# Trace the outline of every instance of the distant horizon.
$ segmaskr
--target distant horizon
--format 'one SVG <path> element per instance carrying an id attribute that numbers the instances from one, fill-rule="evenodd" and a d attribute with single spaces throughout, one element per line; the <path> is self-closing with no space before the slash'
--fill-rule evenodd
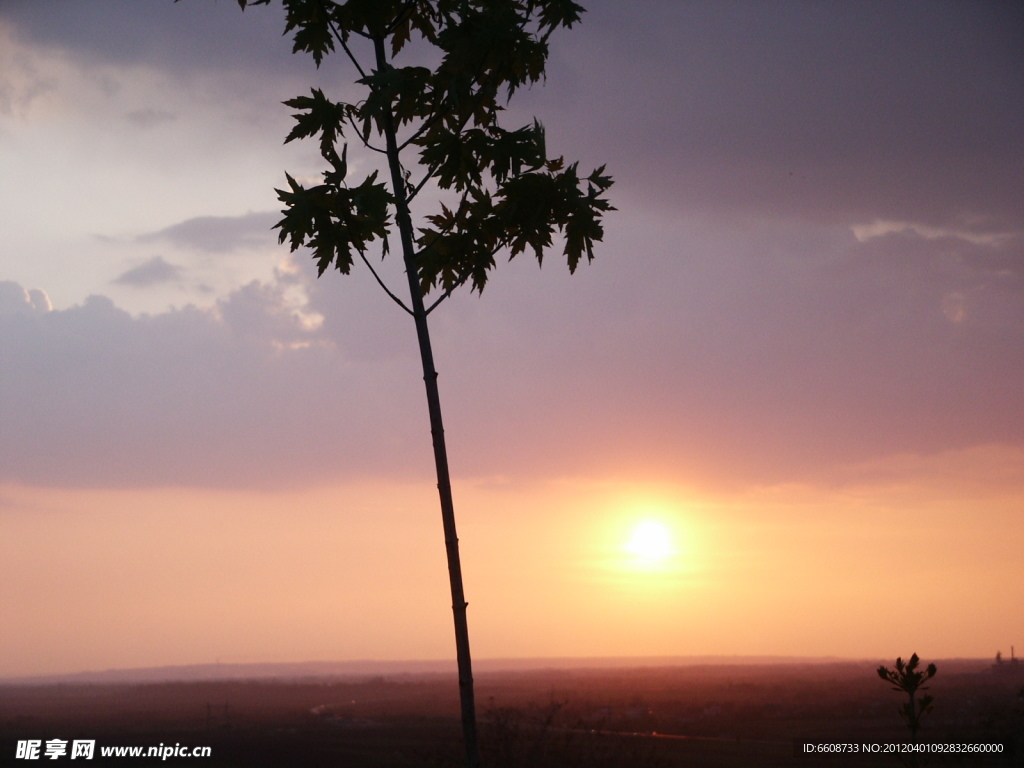
<path id="1" fill-rule="evenodd" d="M 0 677 L 0 685 L 103 684 L 130 684 L 235 681 L 324 679 L 396 675 L 446 675 L 456 673 L 456 663 L 453 659 L 359 659 L 344 661 L 262 662 L 223 662 L 100 669 L 37 675 Z M 719 666 L 769 666 L 838 664 L 849 665 L 887 663 L 893 659 L 878 657 L 808 656 L 722 654 L 696 654 L 660 656 L 532 657 L 482 658 L 473 660 L 475 675 L 509 672 L 637 669 L 657 667 Z M 992 664 L 993 657 L 927 657 L 929 663 Z"/>

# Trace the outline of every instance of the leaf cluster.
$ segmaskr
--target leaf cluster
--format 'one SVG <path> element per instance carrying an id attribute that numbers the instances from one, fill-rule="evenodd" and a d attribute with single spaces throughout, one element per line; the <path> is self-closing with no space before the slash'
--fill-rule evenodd
<path id="1" fill-rule="evenodd" d="M 923 684 L 937 673 L 936 664 L 931 664 L 923 671 L 918 671 L 920 660 L 915 652 L 905 664 L 900 656 L 896 659 L 895 669 L 891 670 L 882 665 L 876 671 L 880 678 L 892 684 L 894 691 L 907 693 L 913 695 L 918 690 L 928 689 Z"/>
<path id="2" fill-rule="evenodd" d="M 599 215 L 612 207 L 600 196 L 612 183 L 601 167 L 581 181 L 576 163 L 563 170 L 563 160 L 557 159 L 525 173 L 510 176 L 493 195 L 472 186 L 464 203 L 454 212 L 442 206 L 442 213 L 427 218 L 431 226 L 421 228 L 418 240 L 421 287 L 425 293 L 438 285 L 446 290 L 471 278 L 474 290 L 483 290 L 489 270 L 495 266 L 495 253 L 507 247 L 511 258 L 529 249 L 541 264 L 545 248 L 551 246 L 556 229 L 564 235 L 564 251 L 570 272 L 574 272 L 583 256 L 593 260 L 593 242 L 604 237 Z"/>
<path id="3" fill-rule="evenodd" d="M 907 694 L 908 700 L 897 709 L 901 717 L 907 725 L 914 739 L 921 725 L 922 716 L 932 710 L 933 698 L 929 693 L 917 698 L 918 691 L 927 690 L 926 682 L 937 674 L 936 664 L 929 664 L 925 670 L 919 670 L 920 659 L 915 652 L 905 664 L 900 656 L 896 661 L 895 668 L 890 670 L 883 665 L 876 670 L 879 677 L 892 685 L 894 691 Z"/>
<path id="4" fill-rule="evenodd" d="M 281 0 L 287 14 L 284 34 L 293 33 L 293 53 L 304 52 L 311 54 L 318 67 L 326 55 L 335 51 L 335 39 L 346 44 L 351 36 L 392 38 L 392 54 L 396 55 L 410 40 L 414 32 L 431 43 L 441 45 L 439 38 L 452 32 L 454 18 L 472 19 L 474 23 L 463 31 L 490 33 L 474 40 L 474 44 L 487 45 L 503 38 L 509 40 L 515 36 L 506 33 L 516 25 L 524 28 L 526 22 L 534 22 L 542 43 L 557 28 L 570 26 L 579 21 L 585 9 L 571 0 L 416 0 Z M 249 6 L 269 5 L 272 0 L 236 0 L 243 11 Z M 449 45 L 458 46 L 458 41 L 449 41 Z"/>
<path id="5" fill-rule="evenodd" d="M 376 181 L 377 172 L 373 172 L 358 187 L 350 188 L 340 184 L 328 183 L 307 189 L 286 173 L 290 190 L 277 190 L 279 200 L 285 203 L 284 217 L 275 227 L 281 229 L 280 242 L 288 240 L 292 251 L 304 245 L 312 248 L 318 269 L 318 275 L 322 275 L 332 264 L 344 274 L 349 274 L 355 253 L 363 254 L 371 242 L 379 238 L 386 242 L 389 220 L 389 206 L 393 198 L 384 185 Z"/>
<path id="6" fill-rule="evenodd" d="M 563 254 L 572 273 L 582 259 L 593 260 L 593 242 L 603 239 L 602 214 L 613 209 L 604 195 L 613 182 L 602 167 L 582 176 L 577 164 L 548 158 L 543 126 L 538 121 L 511 131 L 499 125 L 499 115 L 516 90 L 544 79 L 550 34 L 579 21 L 584 9 L 571 0 L 282 0 L 286 13 L 286 34 L 293 34 L 293 51 L 310 53 L 318 67 L 326 55 L 341 47 L 358 73 L 366 98 L 354 104 L 332 101 L 318 89 L 283 103 L 295 110 L 295 124 L 285 141 L 316 138 L 328 168 L 320 185 L 306 188 L 288 176 L 288 189 L 277 191 L 286 208 L 278 224 L 280 239 L 292 248 L 311 247 L 321 275 L 330 265 L 348 274 L 355 253 L 363 257 L 373 242 L 379 240 L 386 255 L 393 212 L 399 219 L 428 183 L 459 196 L 459 204 L 426 216 L 412 238 L 414 252 L 402 255 L 414 266 L 422 294 L 438 288 L 446 295 L 468 280 L 477 292 L 483 289 L 498 252 L 505 248 L 511 258 L 527 250 L 540 262 L 557 234 L 564 240 Z M 390 191 L 374 172 L 349 189 L 346 137 L 399 163 L 401 183 L 394 174 Z M 435 66 L 397 66 L 394 59 L 411 43 L 435 48 Z M 377 53 L 370 68 L 354 54 L 350 41 L 371 40 Z M 270 0 L 238 0 L 240 7 L 269 4 Z M 380 54 L 388 41 L 391 61 Z"/>

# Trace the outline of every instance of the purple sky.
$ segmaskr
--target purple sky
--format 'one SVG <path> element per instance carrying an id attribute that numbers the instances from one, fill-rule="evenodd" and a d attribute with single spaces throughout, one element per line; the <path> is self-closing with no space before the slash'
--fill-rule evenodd
<path id="1" fill-rule="evenodd" d="M 570 281 L 553 261 L 541 274 L 526 264 L 500 269 L 483 299 L 464 297 L 435 317 L 441 369 L 463 471 L 476 473 L 601 471 L 645 446 L 699 479 L 707 472 L 763 482 L 795 479 L 880 454 L 1019 442 L 1022 432 L 1022 257 L 1024 74 L 1021 9 L 1014 4 L 650 3 L 643 10 L 595 3 L 583 26 L 557 40 L 546 89 L 526 94 L 514 112 L 536 112 L 548 124 L 553 151 L 610 165 L 617 207 L 597 262 Z M 33 314 L 14 285 L 3 293 L 4 386 L 5 478 L 30 483 L 238 483 L 254 474 L 271 482 L 317 481 L 337 473 L 430 471 L 418 440 L 419 394 L 408 328 L 366 281 L 331 275 L 315 284 L 301 256 L 298 274 L 213 290 L 195 300 L 220 311 L 146 304 L 146 291 L 177 284 L 201 291 L 200 269 L 247 248 L 270 249 L 274 208 L 228 216 L 227 206 L 134 235 L 131 217 L 118 234 L 86 229 L 78 237 L 120 236 L 125 270 L 110 262 L 79 266 L 92 281 L 63 291 L 53 313 Z M 275 8 L 240 14 L 232 3 L 7 2 L 0 20 L 26 52 L 55 57 L 101 81 L 146 68 L 172 88 L 244 90 L 246 108 L 269 116 L 254 129 L 275 152 L 287 110 L 277 104 L 312 80 L 309 63 L 288 55 Z M 80 116 L 117 133 L 154 131 L 145 121 L 182 122 L 156 95 L 122 104 L 114 93 L 108 113 Z M 35 231 L 3 259 L 6 278 L 45 275 L 48 233 Z M 37 120 L 29 85 L 9 76 L 2 92 L 9 126 Z M 326 317 L 317 331 L 299 328 L 283 304 L 289 281 L 307 288 L 310 309 Z M 237 107 L 192 141 L 209 153 L 245 127 Z M 17 179 L 6 178 L 8 232 L 37 198 L 19 199 Z M 133 293 L 134 315 L 88 294 L 117 294 Z M 344 62 L 333 59 L 315 79 L 345 81 Z M 148 190 L 124 190 L 161 204 L 160 175 L 151 176 Z M 332 344 L 291 351 L 272 345 L 301 339 Z M 380 409 L 365 405 L 384 388 L 394 397 Z M 62 85 L 40 79 L 38 100 Z M 282 178 L 268 174 L 261 197 Z M 44 191 L 62 179 L 35 180 Z M 204 440 L 212 424 L 220 439 Z"/>

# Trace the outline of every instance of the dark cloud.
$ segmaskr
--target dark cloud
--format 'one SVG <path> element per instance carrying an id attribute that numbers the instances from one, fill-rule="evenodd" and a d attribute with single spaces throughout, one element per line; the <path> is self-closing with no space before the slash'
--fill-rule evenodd
<path id="1" fill-rule="evenodd" d="M 23 37 L 36 44 L 61 49 L 90 62 L 153 66 L 177 73 L 210 70 L 252 69 L 267 75 L 293 64 L 288 39 L 282 37 L 284 11 L 276 6 L 254 8 L 242 14 L 236 2 L 213 2 L 209 0 L 193 0 L 139 3 L 134 0 L 91 0 L 87 4 L 75 0 L 5 0 L 0 7 L 0 21 L 11 25 Z"/>
<path id="2" fill-rule="evenodd" d="M 117 284 L 138 287 L 147 287 L 180 280 L 182 272 L 181 267 L 169 263 L 160 256 L 156 256 L 133 268 L 126 271 L 112 281 Z"/>
<path id="3" fill-rule="evenodd" d="M 741 0 L 626 3 L 594 0 L 581 25 L 554 37 L 547 86 L 521 95 L 511 114 L 526 119 L 535 110 L 551 129 L 551 150 L 607 164 L 621 185 L 670 210 L 740 210 L 845 223 L 881 218 L 914 220 L 939 225 L 974 217 L 989 231 L 1023 228 L 1024 180 L 1024 7 L 1019 3 L 957 1 L 752 3 Z M 242 14 L 234 2 L 137 3 L 132 0 L 6 0 L 0 18 L 38 44 L 57 46 L 85 59 L 130 65 L 143 63 L 173 73 L 235 73 L 255 88 L 268 79 L 298 94 L 317 81 L 341 99 L 338 87 L 353 80 L 345 60 L 316 73 L 307 56 L 291 56 L 280 7 L 253 7 Z"/>
<path id="4" fill-rule="evenodd" d="M 598 2 L 578 29 L 557 38 L 546 92 L 530 94 L 552 130 L 551 145 L 608 165 L 621 184 L 668 210 L 743 210 L 845 223 L 878 217 L 946 224 L 959 218 L 982 215 L 989 229 L 1021 229 L 1024 194 L 1024 6 L 1015 3 L 929 2 L 790 3 L 704 2 L 645 3 L 642 14 L 632 4 Z"/>
<path id="5" fill-rule="evenodd" d="M 613 474 L 657 470 L 687 481 L 732 483 L 831 480 L 839 466 L 900 452 L 925 454 L 989 443 L 1022 444 L 1024 413 L 1013 404 L 1024 381 L 1024 366 L 1016 349 L 1024 348 L 1024 290 L 1015 275 L 975 268 L 985 246 L 930 239 L 911 233 L 859 243 L 840 231 L 747 224 L 718 220 L 703 233 L 693 224 L 659 228 L 626 244 L 613 239 L 602 254 L 615 265 L 567 281 L 548 275 L 552 291 L 506 293 L 498 288 L 480 311 L 482 324 L 501 333 L 474 334 L 469 323 L 449 328 L 448 344 L 461 351 L 453 398 L 462 405 L 453 428 L 469 445 L 488 444 L 488 457 L 462 456 L 477 465 L 522 467 L 533 451 L 564 473 Z M 515 359 L 499 361 L 488 349 L 506 349 Z M 718 234 L 732 225 L 731 239 Z"/>
<path id="6" fill-rule="evenodd" d="M 166 241 L 181 246 L 209 252 L 226 252 L 242 248 L 267 246 L 277 241 L 272 229 L 281 217 L 278 213 L 262 212 L 233 217 L 206 216 L 193 218 L 165 228 L 159 231 L 142 235 L 136 239 L 140 242 Z"/>
<path id="7" fill-rule="evenodd" d="M 1017 404 L 1024 387 L 1024 292 L 1018 267 L 1006 269 L 1005 246 L 902 231 L 858 241 L 844 228 L 732 220 L 651 224 L 644 232 L 613 230 L 595 262 L 572 277 L 552 258 L 542 271 L 525 259 L 501 266 L 482 298 L 461 293 L 431 316 L 452 464 L 460 477 L 660 474 L 701 485 L 835 480 L 846 466 L 898 453 L 926 455 L 990 444 L 1024 443 L 1024 414 Z M 0 326 L 0 430 L 4 435 L 3 479 L 38 484 L 154 485 L 183 484 L 274 486 L 311 483 L 364 474 L 428 477 L 429 443 L 413 330 L 407 316 L 392 305 L 364 271 L 314 279 L 312 262 L 299 253 L 297 269 L 280 273 L 278 284 L 249 283 L 207 311 L 190 308 L 134 318 L 100 297 L 64 311 L 29 312 L 25 292 L 7 283 L 0 291 Z"/>

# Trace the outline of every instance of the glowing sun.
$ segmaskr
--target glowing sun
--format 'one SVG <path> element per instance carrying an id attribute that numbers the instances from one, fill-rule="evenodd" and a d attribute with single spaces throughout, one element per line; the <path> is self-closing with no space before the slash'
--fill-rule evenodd
<path id="1" fill-rule="evenodd" d="M 638 559 L 645 562 L 652 563 L 662 561 L 675 553 L 671 532 L 665 525 L 659 522 L 648 520 L 637 524 L 632 530 L 631 537 L 625 546 L 626 552 Z"/>

